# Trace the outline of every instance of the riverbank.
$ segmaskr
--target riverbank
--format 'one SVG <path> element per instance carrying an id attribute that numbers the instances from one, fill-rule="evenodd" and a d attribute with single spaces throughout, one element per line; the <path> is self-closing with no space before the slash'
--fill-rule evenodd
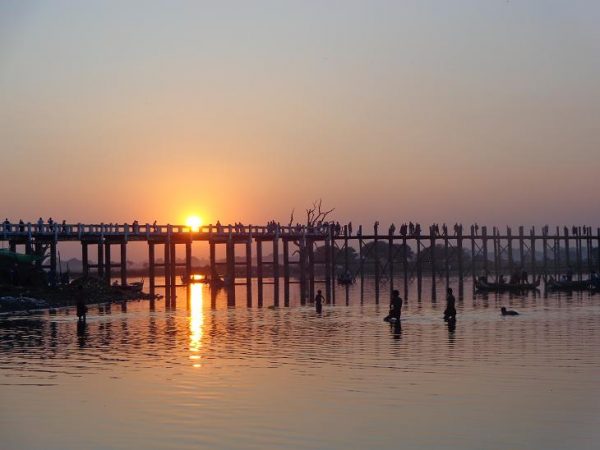
<path id="1" fill-rule="evenodd" d="M 157 298 L 146 293 L 122 288 L 118 286 L 110 286 L 93 277 L 75 279 L 71 284 L 54 288 L 42 287 L 0 285 L 0 314 L 7 314 L 26 311 L 74 306 L 79 296 L 83 296 L 87 304 L 120 302 L 129 300 L 148 299 Z"/>

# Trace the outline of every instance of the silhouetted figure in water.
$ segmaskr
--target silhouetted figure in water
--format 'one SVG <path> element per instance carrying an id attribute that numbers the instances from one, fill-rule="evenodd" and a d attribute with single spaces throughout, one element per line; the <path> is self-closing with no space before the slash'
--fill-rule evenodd
<path id="1" fill-rule="evenodd" d="M 392 330 L 393 338 L 397 340 L 401 338 L 402 331 L 401 322 L 402 321 L 398 320 L 393 322 L 390 322 L 390 329 Z"/>
<path id="2" fill-rule="evenodd" d="M 501 307 L 501 314 L 504 316 L 514 316 L 519 315 L 519 313 L 513 310 L 507 310 L 506 307 Z"/>
<path id="3" fill-rule="evenodd" d="M 392 297 L 390 301 L 390 307 L 388 316 L 383 319 L 386 321 L 391 322 L 396 321 L 394 322 L 399 322 L 401 317 L 401 310 L 403 301 L 399 294 L 399 290 L 393 290 Z"/>
<path id="4" fill-rule="evenodd" d="M 322 313 L 322 307 L 324 298 L 322 294 L 321 290 L 318 290 L 315 299 L 315 307 L 316 311 L 318 314 Z"/>
<path id="5" fill-rule="evenodd" d="M 454 298 L 453 293 L 451 288 L 447 288 L 446 308 L 444 314 L 444 321 L 450 322 L 451 321 L 456 321 L 455 296 Z"/>
<path id="6" fill-rule="evenodd" d="M 456 329 L 456 319 L 451 319 L 453 320 L 448 320 L 447 323 L 449 333 L 452 334 Z"/>
<path id="7" fill-rule="evenodd" d="M 78 287 L 76 309 L 78 318 L 78 322 L 79 321 L 85 322 L 86 320 L 87 307 L 83 291 L 83 286 L 79 285 L 81 286 Z"/>

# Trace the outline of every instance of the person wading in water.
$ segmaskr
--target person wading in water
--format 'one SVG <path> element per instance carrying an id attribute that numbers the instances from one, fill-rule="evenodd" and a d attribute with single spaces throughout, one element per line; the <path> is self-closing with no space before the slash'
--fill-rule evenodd
<path id="1" fill-rule="evenodd" d="M 444 321 L 455 321 L 456 319 L 455 298 L 453 295 L 452 289 L 448 287 L 447 291 L 446 308 L 444 312 Z"/>
<path id="2" fill-rule="evenodd" d="M 393 290 L 392 297 L 390 301 L 390 308 L 389 315 L 383 319 L 389 322 L 396 321 L 396 322 L 400 321 L 401 315 L 401 310 L 403 301 L 399 294 L 399 290 Z"/>
<path id="3" fill-rule="evenodd" d="M 78 321 L 85 322 L 86 318 L 87 309 L 86 302 L 83 290 L 83 286 L 78 286 L 76 305 L 76 310 L 78 318 Z"/>
<path id="4" fill-rule="evenodd" d="M 319 315 L 322 311 L 322 307 L 324 299 L 321 290 L 318 290 L 315 299 L 315 305 L 316 311 Z"/>

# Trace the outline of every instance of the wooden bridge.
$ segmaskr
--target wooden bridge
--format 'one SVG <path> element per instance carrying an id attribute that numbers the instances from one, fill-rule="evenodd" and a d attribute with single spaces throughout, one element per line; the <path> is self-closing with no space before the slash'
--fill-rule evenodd
<path id="1" fill-rule="evenodd" d="M 397 231 L 393 224 L 384 234 L 380 233 L 378 222 L 366 234 L 360 226 L 354 234 L 351 226 L 327 223 L 319 226 L 297 226 L 209 225 L 195 229 L 180 225 L 132 224 L 84 224 L 3 222 L 0 241 L 8 242 L 10 250 L 17 252 L 22 245 L 24 253 L 40 256 L 38 265 L 47 270 L 51 284 L 57 284 L 57 248 L 60 242 L 80 241 L 84 275 L 94 274 L 110 283 L 117 270 L 122 284 L 127 284 L 127 244 L 131 242 L 146 242 L 148 246 L 148 271 L 151 295 L 159 287 L 165 287 L 167 301 L 174 300 L 178 269 L 188 276 L 192 273 L 192 242 L 206 241 L 210 249 L 210 273 L 222 275 L 229 286 L 233 286 L 237 273 L 242 271 L 249 291 L 252 277 L 258 278 L 258 294 L 261 299 L 267 273 L 274 284 L 274 302 L 278 305 L 280 281 L 283 277 L 285 299 L 289 298 L 290 284 L 299 283 L 302 299 L 314 297 L 315 284 L 322 283 L 327 298 L 335 298 L 334 284 L 341 273 L 364 279 L 365 275 L 373 276 L 378 294 L 380 282 L 385 280 L 390 291 L 394 288 L 394 283 L 401 275 L 405 293 L 410 279 L 415 278 L 420 285 L 424 271 L 434 278 L 445 277 L 448 285 L 451 273 L 456 273 L 461 291 L 464 277 L 527 270 L 530 276 L 557 275 L 568 268 L 581 279 L 585 272 L 600 271 L 600 229 L 587 226 L 557 227 L 551 230 L 547 225 L 541 229 L 518 227 L 516 234 L 509 226 L 502 232 L 497 228 L 471 226 L 465 234 L 462 225 L 455 224 L 452 231 L 433 225 L 424 233 L 417 227 L 403 225 Z M 216 259 L 216 245 L 225 245 L 225 264 L 219 264 Z M 157 267 L 164 271 L 165 285 L 156 285 Z M 182 245 L 185 249 L 185 262 L 177 263 L 177 249 Z M 265 244 L 271 249 L 272 258 L 265 262 L 262 255 Z M 237 246 L 244 246 L 244 257 L 241 263 L 235 256 Z M 89 257 L 90 246 L 95 247 L 96 263 L 92 264 Z M 118 245 L 119 262 L 112 261 L 112 249 Z M 161 263 L 156 261 L 160 250 L 163 256 Z M 256 264 L 252 264 L 254 248 Z"/>

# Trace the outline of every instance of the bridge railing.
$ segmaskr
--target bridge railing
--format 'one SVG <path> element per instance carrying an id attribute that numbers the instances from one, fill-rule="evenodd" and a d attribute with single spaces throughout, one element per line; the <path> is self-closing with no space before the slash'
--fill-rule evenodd
<path id="1" fill-rule="evenodd" d="M 80 239 L 85 236 L 163 236 L 186 233 L 192 233 L 222 236 L 233 236 L 240 235 L 256 237 L 261 236 L 290 236 L 297 237 L 303 235 L 326 235 L 329 231 L 329 227 L 325 225 L 317 227 L 295 226 L 282 226 L 274 224 L 265 226 L 259 225 L 207 225 L 195 228 L 185 225 L 124 223 L 120 224 L 114 223 L 84 224 L 35 222 L 21 223 L 3 222 L 0 235 L 5 240 L 15 238 L 29 238 L 36 236 L 63 238 L 76 238 Z"/>

